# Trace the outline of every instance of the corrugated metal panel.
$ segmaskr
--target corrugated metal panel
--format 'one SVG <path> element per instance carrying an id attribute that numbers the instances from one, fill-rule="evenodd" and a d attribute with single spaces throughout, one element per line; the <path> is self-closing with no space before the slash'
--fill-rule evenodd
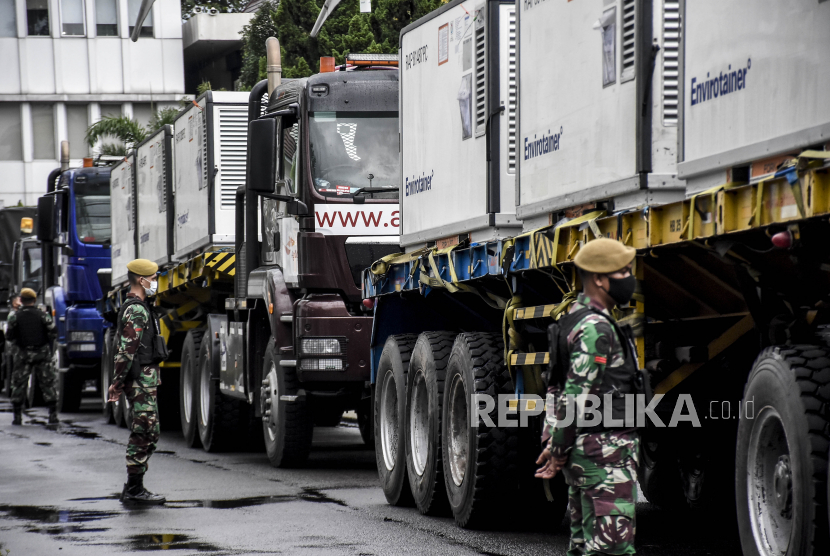
<path id="1" fill-rule="evenodd" d="M 636 38 L 635 23 L 636 18 L 635 7 L 635 0 L 623 0 L 622 13 L 622 54 L 621 81 L 625 81 L 634 77 L 635 51 Z"/>
<path id="2" fill-rule="evenodd" d="M 516 170 L 517 126 L 516 112 L 517 102 L 517 56 L 516 11 L 509 11 L 508 51 L 508 104 L 507 108 L 508 114 L 508 174 L 515 174 Z"/>
<path id="3" fill-rule="evenodd" d="M 486 122 L 486 53 L 485 32 L 484 25 L 478 25 L 475 32 L 476 66 L 476 82 L 475 86 L 476 110 L 476 130 L 479 131 L 485 126 Z"/>
<path id="4" fill-rule="evenodd" d="M 221 210 L 235 210 L 235 194 L 238 187 L 245 184 L 246 174 L 247 112 L 247 106 L 228 106 L 219 106 L 219 157 L 218 157 L 221 193 Z"/>
<path id="5" fill-rule="evenodd" d="M 663 126 L 676 126 L 678 118 L 679 80 L 679 53 L 681 36 L 680 5 L 679 0 L 665 0 L 663 6 L 663 36 L 662 55 L 663 59 L 662 74 L 662 92 Z"/>

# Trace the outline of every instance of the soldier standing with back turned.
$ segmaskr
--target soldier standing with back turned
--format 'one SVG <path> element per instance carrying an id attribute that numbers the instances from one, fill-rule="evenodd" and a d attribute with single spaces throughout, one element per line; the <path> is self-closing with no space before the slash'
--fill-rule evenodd
<path id="1" fill-rule="evenodd" d="M 52 318 L 36 306 L 37 293 L 29 288 L 23 288 L 20 295 L 22 306 L 9 316 L 6 337 L 12 347 L 11 397 L 14 411 L 13 425 L 22 425 L 22 410 L 29 378 L 33 372 L 43 395 L 44 400 L 49 408 L 49 424 L 57 424 L 59 420 L 57 414 L 56 372 L 52 360 L 52 345 L 57 335 Z"/>
<path id="2" fill-rule="evenodd" d="M 158 325 L 146 300 L 147 296 L 155 294 L 158 265 L 146 259 L 136 259 L 127 264 L 130 292 L 118 313 L 114 374 L 112 383 L 109 389 L 109 402 L 117 402 L 122 392 L 126 392 L 127 402 L 132 410 L 133 418 L 130 424 L 131 434 L 127 445 L 126 460 L 128 481 L 123 487 L 121 502 L 128 503 L 162 504 L 166 501 L 165 497 L 147 491 L 143 485 L 143 479 L 148 467 L 148 460 L 155 451 L 160 434 L 157 398 L 157 389 L 161 382 L 159 364 L 161 360 L 157 350 Z"/>
<path id="3" fill-rule="evenodd" d="M 639 444 L 636 428 L 608 427 L 603 423 L 590 427 L 578 428 L 576 418 L 567 425 L 568 406 L 581 404 L 575 397 L 584 394 L 595 394 L 600 400 L 599 412 L 605 416 L 605 404 L 611 401 L 611 413 L 616 421 L 625 414 L 625 394 L 634 394 L 638 365 L 631 339 L 617 325 L 611 311 L 615 305 L 627 305 L 633 294 L 636 281 L 630 270 L 637 251 L 614 240 L 603 238 L 588 242 L 577 255 L 575 263 L 584 287 L 568 314 L 559 321 L 562 352 L 563 369 L 568 368 L 560 396 L 548 396 L 549 407 L 555 402 L 554 415 L 548 414 L 546 425 L 551 435 L 549 443 L 536 462 L 542 466 L 537 472 L 536 477 L 550 479 L 561 469 L 569 486 L 571 534 L 568 556 L 635 554 L 635 491 Z M 580 414 L 579 408 L 570 407 L 571 416 Z"/>

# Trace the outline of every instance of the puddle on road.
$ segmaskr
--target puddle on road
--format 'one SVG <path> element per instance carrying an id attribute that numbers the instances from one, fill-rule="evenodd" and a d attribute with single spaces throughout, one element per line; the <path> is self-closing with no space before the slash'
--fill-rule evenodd
<path id="1" fill-rule="evenodd" d="M 132 550 L 143 551 L 168 550 L 218 551 L 222 550 L 220 547 L 195 539 L 187 535 L 177 534 L 144 534 L 131 536 L 127 539 L 127 543 Z"/>
<path id="2" fill-rule="evenodd" d="M 182 509 L 190 508 L 233 509 L 289 502 L 300 501 L 335 504 L 344 507 L 348 507 L 346 503 L 340 500 L 329 497 L 314 489 L 304 489 L 302 493 L 298 495 L 284 495 L 262 496 L 220 500 L 194 500 L 168 501 L 165 507 Z"/>
<path id="3" fill-rule="evenodd" d="M 50 446 L 53 444 L 49 442 L 36 442 L 33 444 L 40 446 Z"/>
<path id="4" fill-rule="evenodd" d="M 157 454 L 174 455 L 177 453 L 175 451 L 163 450 L 157 450 L 153 453 Z"/>
<path id="5" fill-rule="evenodd" d="M 27 522 L 31 525 L 24 530 L 29 532 L 53 535 L 61 535 L 75 533 L 95 533 L 107 531 L 109 528 L 89 527 L 90 523 L 110 518 L 118 514 L 120 512 L 93 511 L 61 510 L 51 507 L 0 505 L 0 518 L 15 519 Z"/>
<path id="6" fill-rule="evenodd" d="M 78 501 L 82 502 L 93 501 L 116 500 L 120 499 L 120 493 L 114 493 L 108 496 L 98 497 L 86 497 L 69 499 L 68 501 L 73 502 Z"/>

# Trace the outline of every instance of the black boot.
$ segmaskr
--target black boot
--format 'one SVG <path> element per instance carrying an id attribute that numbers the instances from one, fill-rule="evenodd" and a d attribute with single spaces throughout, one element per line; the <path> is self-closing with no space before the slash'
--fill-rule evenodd
<path id="1" fill-rule="evenodd" d="M 153 504 L 164 504 L 167 500 L 163 496 L 154 494 L 146 490 L 143 485 L 143 474 L 132 474 L 128 476 L 128 482 L 124 485 L 120 499 L 122 503 Z"/>
<path id="2" fill-rule="evenodd" d="M 60 423 L 56 406 L 54 402 L 49 405 L 49 413 L 48 424 L 51 425 L 59 424 Z"/>
<path id="3" fill-rule="evenodd" d="M 22 404 L 14 404 L 13 409 L 13 418 L 12 425 L 22 425 Z"/>

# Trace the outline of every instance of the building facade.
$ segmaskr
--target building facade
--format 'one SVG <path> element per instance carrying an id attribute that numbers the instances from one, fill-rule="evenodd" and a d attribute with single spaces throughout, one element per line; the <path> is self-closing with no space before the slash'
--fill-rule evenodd
<path id="1" fill-rule="evenodd" d="M 177 105 L 185 91 L 180 0 L 157 0 L 142 27 L 140 38 L 136 43 L 129 40 L 142 0 L 0 0 L 0 200 L 6 206 L 18 204 L 33 205 L 46 190 L 46 180 L 50 171 L 59 165 L 59 149 L 62 140 L 69 140 L 71 165 L 80 165 L 83 157 L 93 154 L 84 139 L 87 127 L 105 115 L 128 115 L 146 126 L 155 110 Z"/>

